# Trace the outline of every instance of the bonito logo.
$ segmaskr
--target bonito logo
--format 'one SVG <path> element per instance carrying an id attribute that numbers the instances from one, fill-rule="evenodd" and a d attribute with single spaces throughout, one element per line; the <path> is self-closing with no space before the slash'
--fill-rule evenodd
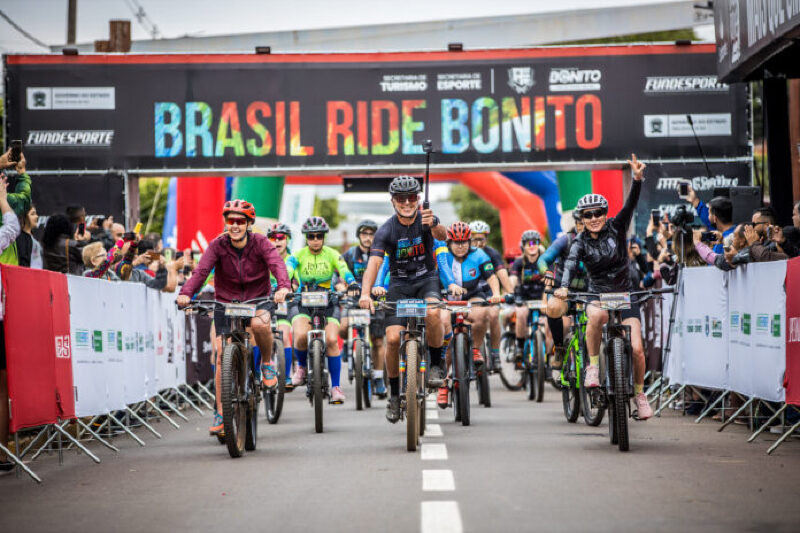
<path id="1" fill-rule="evenodd" d="M 580 69 L 574 68 L 554 68 L 550 70 L 549 81 L 549 89 L 554 92 L 563 91 L 573 91 L 600 90 L 601 86 L 600 82 L 602 77 L 601 71 L 596 69 Z"/>
<path id="2" fill-rule="evenodd" d="M 719 83 L 715 75 L 698 75 L 694 76 L 663 76 L 647 77 L 644 90 L 644 94 L 677 93 L 718 92 L 727 92 L 729 87 L 727 84 Z"/>

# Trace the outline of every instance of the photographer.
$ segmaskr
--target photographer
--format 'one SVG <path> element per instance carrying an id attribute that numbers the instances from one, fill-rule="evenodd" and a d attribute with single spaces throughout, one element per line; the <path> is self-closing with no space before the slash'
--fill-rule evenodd
<path id="1" fill-rule="evenodd" d="M 31 203 L 31 180 L 26 171 L 26 161 L 23 153 L 19 152 L 19 161 L 15 161 L 12 156 L 12 150 L 10 147 L 9 150 L 0 156 L 0 169 L 6 169 L 14 166 L 17 173 L 16 185 L 13 193 L 7 193 L 7 201 L 10 207 L 17 217 L 23 217 L 28 210 Z M 0 263 L 5 264 L 18 265 L 18 253 L 16 243 L 12 243 L 0 252 Z"/>
<path id="2" fill-rule="evenodd" d="M 701 221 L 709 230 L 715 230 L 720 232 L 723 238 L 733 233 L 735 227 L 732 222 L 733 208 L 730 198 L 720 196 L 713 198 L 707 205 L 698 198 L 693 188 L 689 186 L 687 199 L 696 210 Z M 718 254 L 722 254 L 724 251 L 722 244 L 714 244 L 713 251 Z"/>

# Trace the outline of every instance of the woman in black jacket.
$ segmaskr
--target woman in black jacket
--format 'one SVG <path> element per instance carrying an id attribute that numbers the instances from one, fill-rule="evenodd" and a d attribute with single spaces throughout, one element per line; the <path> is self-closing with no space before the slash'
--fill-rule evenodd
<path id="1" fill-rule="evenodd" d="M 57 214 L 50 217 L 47 221 L 42 239 L 43 251 L 44 269 L 69 274 L 82 275 L 84 269 L 82 255 L 82 249 L 89 242 L 85 235 L 78 235 L 77 231 L 73 232 L 69 219 L 65 215 Z"/>

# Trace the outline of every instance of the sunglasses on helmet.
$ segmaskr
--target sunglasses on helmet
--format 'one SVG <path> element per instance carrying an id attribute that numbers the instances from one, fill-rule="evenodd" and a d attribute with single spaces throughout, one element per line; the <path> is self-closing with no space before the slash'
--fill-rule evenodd
<path id="1" fill-rule="evenodd" d="M 601 218 L 607 214 L 607 210 L 603 209 L 597 209 L 589 211 L 584 211 L 582 214 L 582 218 L 587 220 L 595 218 Z"/>

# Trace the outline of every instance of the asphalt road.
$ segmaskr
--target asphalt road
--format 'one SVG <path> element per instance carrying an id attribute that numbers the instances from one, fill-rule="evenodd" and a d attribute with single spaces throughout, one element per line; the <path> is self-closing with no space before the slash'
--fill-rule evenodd
<path id="1" fill-rule="evenodd" d="M 364 412 L 355 412 L 352 388 L 345 387 L 349 399 L 343 406 L 326 406 L 325 433 L 314 434 L 313 412 L 301 391 L 290 393 L 278 425 L 259 424 L 259 449 L 235 461 L 206 433 L 210 417 L 193 414 L 176 431 L 163 422 L 156 424 L 164 439 L 136 430 L 148 445 L 142 449 L 126 436 L 115 439 L 119 455 L 97 445 L 91 447 L 103 461 L 98 465 L 70 451 L 61 467 L 55 455 L 38 459 L 32 466 L 44 479 L 43 485 L 9 474 L 0 476 L 0 532 L 72 531 L 171 532 L 193 531 L 265 531 L 273 528 L 331 532 L 376 531 L 472 532 L 495 531 L 797 531 L 800 527 L 800 482 L 800 441 L 788 442 L 771 457 L 764 453 L 774 434 L 747 445 L 745 427 L 733 426 L 718 434 L 718 424 L 710 421 L 695 425 L 690 418 L 671 412 L 651 421 L 631 423 L 631 451 L 623 454 L 608 444 L 606 423 L 595 429 L 564 421 L 559 393 L 547 385 L 545 403 L 530 403 L 522 392 L 510 393 L 493 377 L 493 406 L 487 409 L 473 404 L 471 427 L 453 423 L 452 410 L 440 411 L 438 419 L 431 419 L 421 453 L 406 452 L 404 424 L 390 425 L 384 420 L 384 401 Z"/>

